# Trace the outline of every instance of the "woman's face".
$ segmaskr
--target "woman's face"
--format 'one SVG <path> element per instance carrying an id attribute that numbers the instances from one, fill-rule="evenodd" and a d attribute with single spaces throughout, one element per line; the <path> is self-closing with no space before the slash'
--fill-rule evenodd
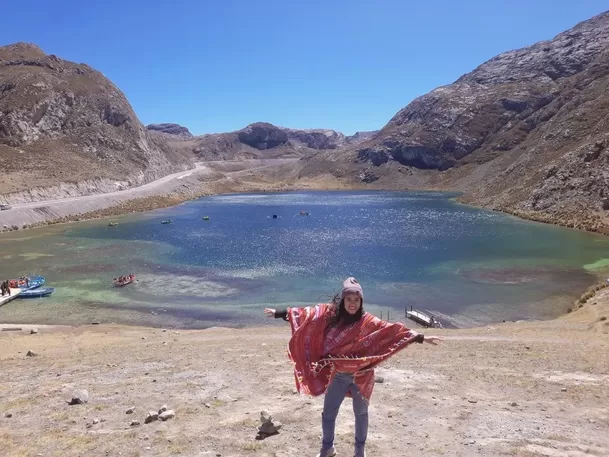
<path id="1" fill-rule="evenodd" d="M 349 293 L 344 296 L 344 305 L 346 310 L 349 314 L 353 315 L 357 313 L 361 306 L 361 300 L 360 296 L 356 293 Z"/>

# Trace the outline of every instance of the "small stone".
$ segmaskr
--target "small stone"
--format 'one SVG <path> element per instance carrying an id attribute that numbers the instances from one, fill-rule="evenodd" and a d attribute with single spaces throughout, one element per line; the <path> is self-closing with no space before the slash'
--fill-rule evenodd
<path id="1" fill-rule="evenodd" d="M 27 357 L 33 357 L 37 356 L 37 354 L 30 350 L 28 350 L 28 352 L 26 354 Z"/>
<path id="2" fill-rule="evenodd" d="M 519 406 L 518 405 L 516 402 L 512 402 L 511 404 L 510 402 L 510 406 L 515 407 Z"/>
<path id="3" fill-rule="evenodd" d="M 260 420 L 262 424 L 268 423 L 272 422 L 272 418 L 271 414 L 265 411 L 261 411 L 260 414 Z"/>
<path id="4" fill-rule="evenodd" d="M 149 446 L 144 449 L 148 451 L 151 450 L 151 447 Z"/>
<path id="5" fill-rule="evenodd" d="M 37 328 L 33 328 L 30 330 L 30 334 L 38 334 L 38 330 Z"/>
<path id="6" fill-rule="evenodd" d="M 69 401 L 69 405 L 74 405 L 88 403 L 89 397 L 87 390 L 81 389 L 75 391 L 70 402 Z"/>
<path id="7" fill-rule="evenodd" d="M 145 372 L 144 375 L 149 375 L 149 372 Z"/>
<path id="8" fill-rule="evenodd" d="M 158 413 L 159 414 L 160 414 L 168 410 L 168 409 L 167 405 L 163 405 L 159 408 Z"/>
<path id="9" fill-rule="evenodd" d="M 278 433 L 279 430 L 282 426 L 281 422 L 277 421 L 272 421 L 274 422 L 267 422 L 262 424 L 258 429 L 259 432 L 265 434 L 272 435 L 276 433 Z"/>
<path id="10" fill-rule="evenodd" d="M 94 425 L 99 423 L 100 421 L 99 419 L 95 418 L 92 422 Z"/>
<path id="11" fill-rule="evenodd" d="M 153 411 L 151 411 L 150 413 L 149 411 L 147 418 L 146 416 L 145 422 L 146 424 L 150 423 L 159 419 L 159 414 Z"/>
<path id="12" fill-rule="evenodd" d="M 478 402 L 477 400 L 473 399 L 468 399 L 469 404 L 470 403 L 473 403 L 474 404 Z"/>
<path id="13" fill-rule="evenodd" d="M 140 339 L 145 340 L 146 340 L 146 337 L 143 337 Z"/>
<path id="14" fill-rule="evenodd" d="M 204 403 L 204 405 L 206 408 L 210 408 L 212 406 L 208 403 Z"/>
<path id="15" fill-rule="evenodd" d="M 12 413 L 6 413 L 5 416 L 6 418 L 10 418 L 12 417 Z"/>
<path id="16" fill-rule="evenodd" d="M 162 332 L 167 332 L 167 330 L 165 329 L 163 329 Z"/>
<path id="17" fill-rule="evenodd" d="M 561 387 L 561 392 L 566 392 L 567 390 L 567 388 L 563 387 L 562 389 Z"/>
<path id="18" fill-rule="evenodd" d="M 163 421 L 165 421 L 171 418 L 175 417 L 175 411 L 171 410 L 166 410 L 157 417 Z"/>
<path id="19" fill-rule="evenodd" d="M 135 410 L 135 407 L 130 407 L 132 408 L 127 409 L 126 414 L 133 414 Z"/>
<path id="20" fill-rule="evenodd" d="M 530 346 L 525 346 L 525 349 L 530 350 Z"/>
<path id="21" fill-rule="evenodd" d="M 133 420 L 132 422 L 131 420 L 130 426 L 138 426 L 140 425 L 140 421 L 138 420 Z"/>
<path id="22" fill-rule="evenodd" d="M 155 379 L 153 379 L 152 382 L 155 383 L 158 381 Z"/>
<path id="23" fill-rule="evenodd" d="M 375 383 L 384 383 L 384 377 L 380 376 L 376 376 L 375 379 Z"/>
<path id="24" fill-rule="evenodd" d="M 94 425 L 92 423 L 86 423 L 86 428 L 90 428 Z"/>

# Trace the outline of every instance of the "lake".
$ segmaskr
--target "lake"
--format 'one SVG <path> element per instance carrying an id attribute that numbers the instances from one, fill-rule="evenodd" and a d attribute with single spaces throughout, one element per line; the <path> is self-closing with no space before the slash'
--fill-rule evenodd
<path id="1" fill-rule="evenodd" d="M 330 299 L 346 276 L 355 276 L 363 286 L 366 309 L 391 320 L 403 317 L 406 306 L 430 310 L 447 326 L 469 326 L 506 320 L 545 319 L 562 314 L 586 287 L 596 282 L 609 260 L 609 238 L 532 222 L 455 203 L 453 194 L 421 192 L 348 191 L 344 192 L 301 192 L 209 196 L 168 209 L 108 219 L 59 225 L 0 235 L 0 279 L 27 274 L 42 274 L 56 291 L 51 297 L 40 299 L 18 299 L 0 308 L 0 323 L 74 323 L 107 322 L 174 327 L 201 328 L 216 325 L 259 325 L 265 321 L 261 308 L 310 305 Z M 112 287 L 112 278 L 132 272 L 137 275 L 138 282 L 121 288 Z M 108 227 L 109 221 L 118 221 L 118 226 Z M 172 224 L 160 224 L 170 218 Z"/>

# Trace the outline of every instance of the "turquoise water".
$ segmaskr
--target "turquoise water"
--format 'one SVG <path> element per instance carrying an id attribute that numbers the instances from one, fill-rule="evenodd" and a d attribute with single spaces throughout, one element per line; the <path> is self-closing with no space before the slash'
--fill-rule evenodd
<path id="1" fill-rule="evenodd" d="M 306 305 L 329 299 L 346 276 L 356 276 L 364 287 L 366 309 L 393 319 L 404 315 L 404 308 L 412 306 L 433 311 L 445 324 L 463 326 L 506 320 L 548 318 L 563 313 L 572 300 L 597 279 L 595 274 L 608 266 L 609 238 L 526 221 L 502 214 L 480 210 L 455 203 L 449 194 L 414 192 L 298 192 L 213 196 L 163 210 L 111 219 L 120 225 L 108 228 L 108 220 L 77 223 L 0 235 L 0 279 L 33 272 L 46 276 L 48 285 L 56 288 L 55 294 L 47 299 L 16 300 L 0 308 L 0 322 L 72 323 L 107 322 L 165 326 L 202 327 L 213 325 L 259 325 L 264 319 L 260 310 L 265 306 Z M 136 274 L 139 282 L 122 288 L 111 287 L 112 277 L 132 272 Z M 300 209 L 309 211 L 309 216 L 298 215 Z M 173 224 L 161 225 L 163 219 L 171 219 Z"/>

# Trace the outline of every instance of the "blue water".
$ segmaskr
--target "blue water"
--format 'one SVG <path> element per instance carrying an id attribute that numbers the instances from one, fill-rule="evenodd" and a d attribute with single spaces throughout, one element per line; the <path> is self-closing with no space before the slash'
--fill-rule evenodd
<path id="1" fill-rule="evenodd" d="M 111 321 L 139 324 L 196 327 L 222 324 L 235 325 L 259 324 L 262 320 L 261 308 L 313 304 L 326 299 L 338 290 L 344 277 L 354 276 L 363 284 L 366 308 L 394 319 L 403 315 L 406 306 L 431 310 L 447 324 L 460 326 L 504 320 L 547 318 L 563 313 L 572 300 L 597 279 L 591 265 L 609 257 L 609 238 L 526 221 L 498 213 L 480 210 L 455 203 L 449 194 L 414 192 L 298 192 L 217 196 L 204 198 L 169 209 L 112 219 L 121 223 L 116 227 L 107 227 L 108 220 L 79 223 L 0 238 L 0 246 L 11 255 L 11 264 L 0 267 L 3 277 L 32 272 L 44 274 L 57 293 L 40 304 L 21 305 L 19 310 L 0 307 L 0 321 L 70 322 Z M 138 275 L 138 283 L 119 289 L 109 287 L 113 277 L 131 272 Z M 299 210 L 309 210 L 309 216 L 299 216 Z M 161 225 L 163 219 L 171 219 L 173 224 Z"/>

